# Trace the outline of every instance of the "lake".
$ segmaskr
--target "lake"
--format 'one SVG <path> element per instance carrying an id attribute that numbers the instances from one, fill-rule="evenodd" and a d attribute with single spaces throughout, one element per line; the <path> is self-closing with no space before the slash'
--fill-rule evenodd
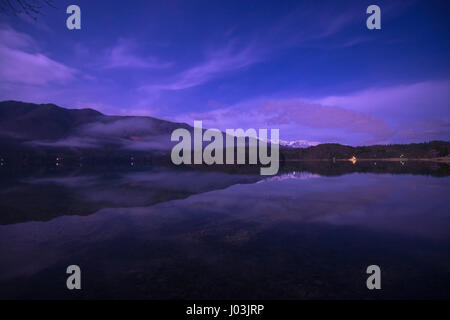
<path id="1" fill-rule="evenodd" d="M 414 163 L 398 164 L 292 164 L 273 177 L 261 176 L 245 170 L 233 172 L 162 167 L 137 168 L 38 168 L 15 170 L 2 167 L 0 189 L 0 298 L 50 299 L 290 299 L 423 299 L 450 298 L 450 173 L 448 164 Z M 74 264 L 80 266 L 82 274 L 82 290 L 69 291 L 66 287 L 66 267 Z M 381 267 L 381 290 L 368 290 L 366 286 L 366 267 L 374 264 Z"/>

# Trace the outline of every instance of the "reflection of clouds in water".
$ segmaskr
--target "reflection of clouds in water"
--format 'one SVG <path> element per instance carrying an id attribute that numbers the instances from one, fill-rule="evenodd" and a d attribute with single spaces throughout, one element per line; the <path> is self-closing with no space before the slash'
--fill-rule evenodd
<path id="1" fill-rule="evenodd" d="M 253 230 L 263 230 L 272 228 L 274 223 L 286 222 L 299 223 L 324 223 L 338 225 L 356 226 L 386 232 L 399 233 L 429 238 L 438 238 L 447 237 L 450 229 L 450 219 L 447 214 L 448 199 L 442 195 L 450 179 L 443 180 L 419 176 L 400 176 L 360 174 L 356 174 L 337 178 L 265 180 L 265 182 L 251 185 L 235 185 L 226 189 L 195 195 L 183 200 L 172 201 L 164 206 L 164 212 L 176 215 L 195 215 L 200 213 L 224 219 L 223 224 L 236 222 L 249 224 Z M 159 210 L 157 205 L 152 210 Z"/>
<path id="2" fill-rule="evenodd" d="M 442 215 L 447 204 L 445 186 L 449 179 L 438 179 L 420 176 L 399 176 L 363 174 L 356 174 L 340 177 L 315 179 L 319 176 L 314 174 L 299 172 L 263 179 L 259 176 L 231 175 L 225 173 L 186 171 L 156 171 L 154 172 L 132 172 L 119 175 L 113 179 L 101 179 L 91 176 L 35 179 L 30 181 L 34 183 L 58 183 L 69 187 L 79 193 L 86 200 L 104 202 L 112 207 L 136 207 L 126 211 L 127 215 L 149 215 L 153 212 L 188 218 L 190 214 L 220 215 L 223 220 L 232 219 L 270 229 L 270 222 L 290 221 L 294 222 L 322 222 L 340 225 L 355 225 L 386 230 L 411 232 L 425 236 L 445 236 L 450 226 L 449 218 Z M 110 212 L 120 215 L 123 209 L 103 209 L 102 212 Z"/>
<path id="3" fill-rule="evenodd" d="M 0 267 L 2 278 L 23 274 L 32 274 L 68 256 L 68 248 L 95 248 L 99 243 L 112 244 L 127 235 L 132 235 L 132 243 L 138 246 L 144 243 L 176 243 L 176 247 L 193 255 L 202 253 L 202 249 L 212 238 L 227 245 L 236 246 L 255 241 L 259 236 L 276 228 L 315 225 L 351 226 L 358 229 L 418 238 L 447 239 L 450 226 L 448 214 L 448 199 L 443 196 L 449 185 L 450 178 L 440 179 L 409 175 L 401 176 L 362 174 L 355 174 L 338 177 L 315 179 L 292 179 L 272 180 L 257 184 L 236 184 L 225 189 L 206 192 L 182 199 L 169 201 L 146 207 L 103 209 L 88 217 L 70 216 L 56 218 L 48 222 L 33 222 L 0 226 L 0 248 L 3 258 Z M 166 183 L 169 187 L 174 182 L 183 180 L 195 182 L 202 177 L 204 185 L 226 175 L 222 174 L 212 175 L 193 172 L 177 173 L 168 176 L 163 173 L 149 174 L 138 172 L 123 175 L 121 182 L 135 183 L 141 181 L 156 185 Z M 118 197 L 123 191 L 112 186 L 110 190 L 106 190 L 105 197 Z M 22 260 L 34 257 L 32 266 Z M 60 181 L 73 183 L 75 178 L 67 178 Z M 96 192 L 86 189 L 86 194 Z M 13 271 L 9 265 L 17 266 Z"/>
<path id="4" fill-rule="evenodd" d="M 217 191 L 191 197 L 181 202 L 171 202 L 180 211 L 208 210 L 208 212 L 218 213 L 244 220 L 252 220 L 257 224 L 261 224 L 276 220 L 307 221 L 317 217 L 331 214 L 344 213 L 362 207 L 373 205 L 388 194 L 388 189 L 379 186 L 376 177 L 365 179 L 363 184 L 357 176 L 349 176 L 344 179 L 325 178 L 321 179 L 293 179 L 291 175 L 286 178 L 276 179 L 269 178 L 260 183 L 251 186 L 239 185 L 233 186 L 224 190 Z"/>

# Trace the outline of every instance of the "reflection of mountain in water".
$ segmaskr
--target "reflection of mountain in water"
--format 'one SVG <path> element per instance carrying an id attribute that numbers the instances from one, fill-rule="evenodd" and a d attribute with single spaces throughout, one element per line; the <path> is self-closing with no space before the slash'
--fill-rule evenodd
<path id="1" fill-rule="evenodd" d="M 450 248 L 449 233 L 448 196 L 449 178 L 435 178 L 415 175 L 351 174 L 331 178 L 270 180 L 265 183 L 237 184 L 224 189 L 195 194 L 179 200 L 132 208 L 104 208 L 89 216 L 61 216 L 46 222 L 30 222 L 0 226 L 0 298 L 47 299 L 322 299 L 447 299 L 450 282 L 448 256 Z M 132 173 L 109 180 L 113 190 L 127 184 L 127 188 L 109 194 L 115 197 L 125 196 L 131 186 L 144 186 L 150 191 L 152 183 L 171 190 L 184 189 L 192 183 L 195 190 L 203 191 L 217 184 L 216 178 L 231 179 L 230 183 L 244 180 L 224 176 L 206 172 L 185 173 L 177 172 L 165 175 L 155 171 L 155 178 Z M 74 263 L 82 266 L 86 286 L 77 292 L 71 292 L 64 286 L 67 266 Z M 99 188 L 108 186 L 108 182 L 99 183 L 89 177 L 59 178 L 59 185 L 84 185 L 84 196 L 96 197 Z M 376 292 L 367 290 L 365 267 L 376 262 L 383 270 L 383 289 Z M 54 177 L 26 181 L 41 187 L 57 182 Z M 170 179 L 181 174 L 179 187 Z M 97 199 L 104 200 L 109 191 Z M 36 214 L 43 213 L 36 207 Z"/>
<path id="2" fill-rule="evenodd" d="M 186 198 L 191 195 L 229 187 L 235 184 L 253 183 L 262 178 L 258 175 L 233 175 L 217 172 L 202 173 L 197 171 L 156 169 L 146 171 L 104 172 L 94 174 L 60 175 L 46 175 L 39 177 L 33 177 L 5 180 L 0 189 L 0 224 L 7 224 L 33 220 L 45 221 L 61 215 L 89 215 L 103 208 L 151 206 L 157 203 Z"/>
<path id="3" fill-rule="evenodd" d="M 143 207 L 178 199 L 183 199 L 193 195 L 226 188 L 238 184 L 250 184 L 262 181 L 302 180 L 326 176 L 339 176 L 352 173 L 407 174 L 430 175 L 439 177 L 448 176 L 450 172 L 449 165 L 443 163 L 421 162 L 407 162 L 403 164 L 395 162 L 359 162 L 354 164 L 347 162 L 334 163 L 326 161 L 296 162 L 284 164 L 276 177 L 259 176 L 259 170 L 253 166 L 193 166 L 189 168 L 181 167 L 125 167 L 103 168 L 85 166 L 81 168 L 61 167 L 25 167 L 21 169 L 4 167 L 0 168 L 0 224 L 8 224 L 29 221 L 46 221 L 62 215 L 89 215 L 103 208 Z"/>

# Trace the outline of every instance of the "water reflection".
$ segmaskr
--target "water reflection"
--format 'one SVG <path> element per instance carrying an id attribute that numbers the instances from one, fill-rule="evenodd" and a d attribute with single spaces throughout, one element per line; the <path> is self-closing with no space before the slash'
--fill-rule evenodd
<path id="1" fill-rule="evenodd" d="M 355 173 L 338 176 L 327 176 L 299 170 L 283 172 L 276 177 L 195 170 L 153 169 L 152 170 L 64 175 L 47 175 L 22 177 L 3 186 L 0 193 L 2 212 L 8 212 L 0 229 L 0 298 L 141 298 L 150 299 L 209 298 L 299 299 L 320 298 L 448 298 L 450 285 L 450 219 L 448 194 L 450 178 L 407 174 L 402 175 Z M 70 264 L 79 264 L 83 271 L 83 290 L 70 293 L 65 287 L 65 268 Z M 382 290 L 376 293 L 365 288 L 365 267 L 371 264 L 380 264 L 383 274 Z M 19 206 L 18 196 L 23 197 Z"/>

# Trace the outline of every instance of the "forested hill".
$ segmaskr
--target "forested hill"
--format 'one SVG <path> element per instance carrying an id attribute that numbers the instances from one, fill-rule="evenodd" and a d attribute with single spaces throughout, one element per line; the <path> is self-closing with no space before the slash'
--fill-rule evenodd
<path id="1" fill-rule="evenodd" d="M 420 143 L 402 144 L 382 145 L 360 146 L 355 147 L 338 144 L 322 144 L 302 149 L 284 149 L 282 152 L 286 160 L 291 159 L 303 159 L 307 160 L 322 159 L 332 159 L 333 157 L 337 159 L 347 159 L 354 156 L 361 159 L 405 158 L 410 159 L 433 158 L 444 157 L 450 154 L 450 142 L 442 141 L 430 141 L 432 142 Z"/>

